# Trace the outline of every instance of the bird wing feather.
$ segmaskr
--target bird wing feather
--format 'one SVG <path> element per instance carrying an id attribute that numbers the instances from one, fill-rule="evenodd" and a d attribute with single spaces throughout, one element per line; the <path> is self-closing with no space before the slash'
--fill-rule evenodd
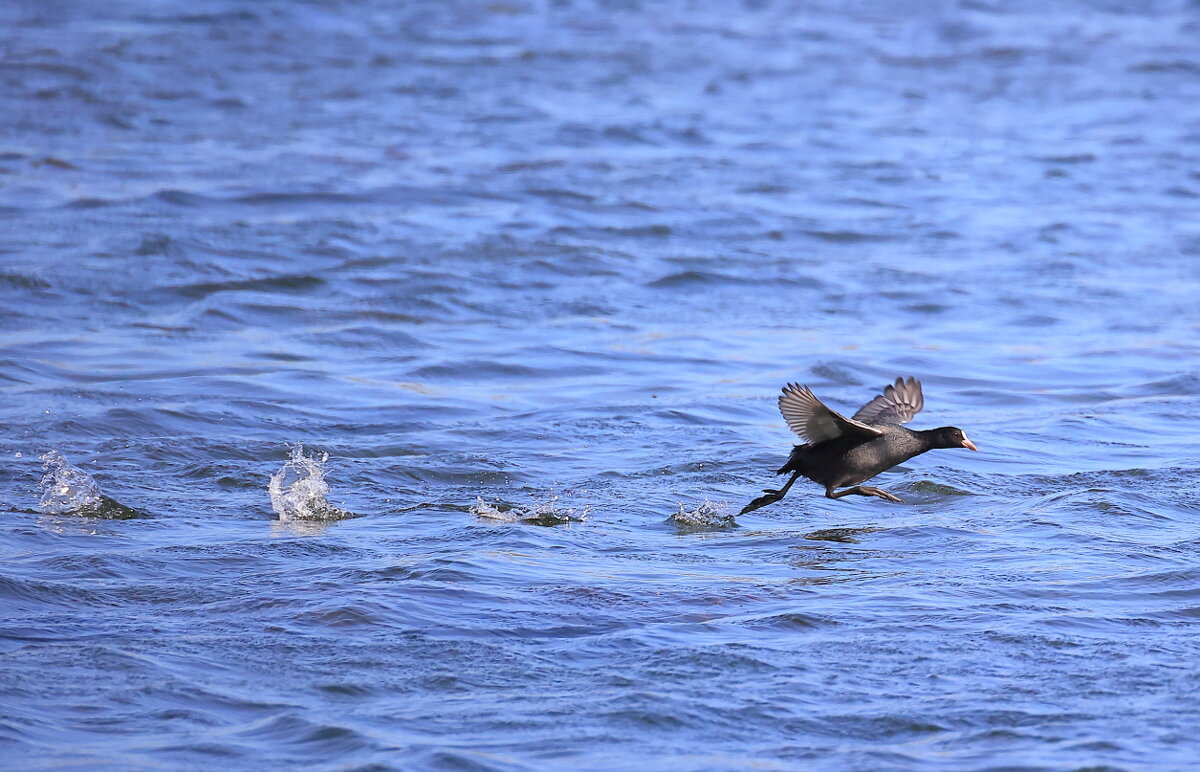
<path id="1" fill-rule="evenodd" d="M 924 402 L 921 384 L 917 379 L 910 377 L 906 380 L 898 377 L 894 384 L 888 386 L 879 394 L 856 412 L 852 420 L 872 425 L 900 425 L 908 422 L 924 408 Z"/>
<path id="2" fill-rule="evenodd" d="M 882 431 L 857 420 L 848 419 L 829 408 L 816 398 L 808 387 L 789 383 L 778 400 L 780 411 L 788 425 L 797 435 L 811 443 L 817 443 L 836 438 L 846 434 L 858 435 L 865 439 L 881 435 Z"/>

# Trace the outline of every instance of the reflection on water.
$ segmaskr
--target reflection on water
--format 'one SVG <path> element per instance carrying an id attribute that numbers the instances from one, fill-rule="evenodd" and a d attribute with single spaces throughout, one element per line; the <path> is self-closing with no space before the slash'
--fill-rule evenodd
<path id="1" fill-rule="evenodd" d="M 271 522 L 271 534 L 276 537 L 290 537 L 294 536 L 309 537 L 320 536 L 326 533 L 331 524 L 334 520 L 302 519 L 280 519 Z"/>
<path id="2" fill-rule="evenodd" d="M 873 533 L 882 529 L 871 527 L 864 528 L 835 528 L 819 530 L 803 534 L 805 539 L 820 541 L 829 541 L 849 543 L 860 543 L 858 537 Z"/>

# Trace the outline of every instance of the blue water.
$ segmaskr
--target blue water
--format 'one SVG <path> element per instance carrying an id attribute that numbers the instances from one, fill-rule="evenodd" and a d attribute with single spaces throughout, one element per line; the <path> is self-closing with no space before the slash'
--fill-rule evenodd
<path id="1" fill-rule="evenodd" d="M 1200 11 L 1190 2 L 521 2 L 26 2 L 0 4 L 0 766 L 13 769 L 799 770 L 1188 770 L 1200 754 L 1200 504 L 1196 415 L 1200 408 Z M 913 426 L 960 425 L 981 451 L 933 451 L 875 480 L 906 501 L 830 500 L 804 481 L 779 503 L 728 521 L 775 478 L 793 440 L 774 405 L 780 385 L 805 382 L 833 407 L 851 412 L 899 375 L 921 378 L 928 405 Z M 79 513 L 41 506 L 42 455 L 54 450 L 82 473 L 68 489 L 97 496 Z"/>

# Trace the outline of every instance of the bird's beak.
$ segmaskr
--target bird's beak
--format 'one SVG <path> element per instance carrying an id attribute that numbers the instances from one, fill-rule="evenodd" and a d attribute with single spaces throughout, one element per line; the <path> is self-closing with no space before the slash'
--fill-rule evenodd
<path id="1" fill-rule="evenodd" d="M 973 451 L 977 451 L 977 448 L 975 444 L 964 436 L 964 438 L 961 444 L 962 447 L 969 449 Z"/>

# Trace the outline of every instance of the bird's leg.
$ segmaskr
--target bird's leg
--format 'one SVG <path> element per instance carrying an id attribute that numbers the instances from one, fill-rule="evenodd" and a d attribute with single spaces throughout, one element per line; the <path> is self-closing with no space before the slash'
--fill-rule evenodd
<path id="1" fill-rule="evenodd" d="M 777 494 L 781 498 L 784 496 L 801 474 L 797 470 L 782 488 L 777 490 L 773 489 L 764 489 L 764 493 L 773 494 Z"/>
<path id="2" fill-rule="evenodd" d="M 839 491 L 835 491 L 832 487 L 826 489 L 826 497 L 833 499 L 837 499 L 849 495 L 875 496 L 890 501 L 898 503 L 902 503 L 901 499 L 895 495 L 877 488 L 868 486 L 856 486 Z"/>
<path id="3" fill-rule="evenodd" d="M 738 513 L 741 515 L 770 504 L 782 499 L 800 475 L 800 471 L 796 471 L 784 486 L 780 489 L 764 489 L 766 495 L 756 498 L 745 507 Z"/>

